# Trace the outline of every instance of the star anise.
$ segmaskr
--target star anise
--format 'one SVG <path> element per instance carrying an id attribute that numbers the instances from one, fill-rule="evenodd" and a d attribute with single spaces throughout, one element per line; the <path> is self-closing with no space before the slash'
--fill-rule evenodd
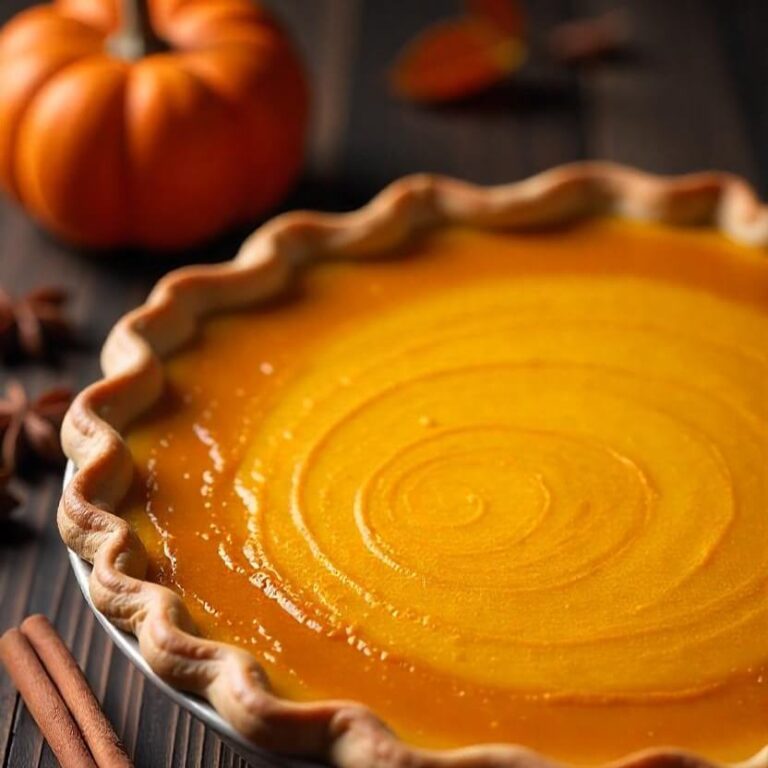
<path id="1" fill-rule="evenodd" d="M 35 359 L 41 358 L 51 351 L 53 345 L 67 339 L 71 334 L 71 325 L 66 316 L 64 308 L 68 298 L 66 291 L 56 287 L 41 287 L 19 298 L 13 298 L 0 287 L 0 355 L 7 358 L 17 355 Z"/>
<path id="2" fill-rule="evenodd" d="M 59 429 L 72 398 L 71 392 L 64 388 L 51 389 L 34 400 L 30 400 L 22 384 L 12 379 L 7 385 L 5 398 L 0 399 L 0 454 L 4 468 L 9 472 L 20 472 L 45 465 L 59 465 L 64 459 L 59 437 Z"/>
<path id="3" fill-rule="evenodd" d="M 0 469 L 0 522 L 8 518 L 13 511 L 20 503 L 20 499 L 8 485 L 10 480 L 11 475 L 6 471 Z"/>

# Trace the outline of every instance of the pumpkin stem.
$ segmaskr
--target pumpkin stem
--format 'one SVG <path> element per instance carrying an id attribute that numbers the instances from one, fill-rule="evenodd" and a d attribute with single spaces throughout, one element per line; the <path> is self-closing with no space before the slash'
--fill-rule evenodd
<path id="1" fill-rule="evenodd" d="M 156 35 L 151 23 L 149 8 L 149 0 L 121 0 L 121 20 L 119 29 L 107 40 L 107 47 L 110 53 L 117 57 L 129 60 L 137 60 L 151 54 L 167 50 L 168 46 Z"/>

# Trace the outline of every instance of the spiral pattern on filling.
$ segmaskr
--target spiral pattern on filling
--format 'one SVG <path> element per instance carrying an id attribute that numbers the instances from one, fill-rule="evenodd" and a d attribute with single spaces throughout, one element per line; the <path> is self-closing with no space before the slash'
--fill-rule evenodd
<path id="1" fill-rule="evenodd" d="M 768 318 L 759 311 L 693 288 L 623 276 L 601 279 L 562 274 L 486 281 L 435 294 L 347 328 L 298 364 L 264 419 L 253 427 L 235 485 L 248 513 L 248 537 L 244 550 L 257 584 L 299 620 L 319 632 L 351 638 L 362 653 L 529 695 L 640 699 L 700 692 L 765 661 L 764 638 L 768 629 L 768 481 Z"/>

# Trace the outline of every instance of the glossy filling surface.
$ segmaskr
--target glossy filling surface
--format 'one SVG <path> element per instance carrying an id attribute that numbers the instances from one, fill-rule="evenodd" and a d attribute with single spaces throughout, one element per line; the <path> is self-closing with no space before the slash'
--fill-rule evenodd
<path id="1" fill-rule="evenodd" d="M 138 470 L 135 486 L 123 509 L 150 552 L 152 578 L 181 592 L 204 635 L 247 647 L 263 662 L 277 693 L 295 699 L 350 697 L 368 704 L 410 742 L 433 747 L 510 740 L 574 762 L 597 762 L 648 746 L 672 744 L 730 760 L 747 758 L 768 742 L 768 261 L 762 253 L 733 245 L 714 233 L 600 221 L 551 232 L 494 234 L 448 227 L 428 234 L 390 257 L 360 263 L 327 263 L 306 268 L 285 296 L 257 309 L 208 321 L 196 340 L 167 364 L 167 395 L 128 435 Z"/>

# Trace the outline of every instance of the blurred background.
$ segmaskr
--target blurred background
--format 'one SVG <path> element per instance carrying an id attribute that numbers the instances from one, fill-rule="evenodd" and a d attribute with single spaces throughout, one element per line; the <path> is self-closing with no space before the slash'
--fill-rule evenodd
<path id="1" fill-rule="evenodd" d="M 436 104 L 424 104 L 392 91 L 390 73 L 402 50 L 435 22 L 462 14 L 462 3 L 449 0 L 271 0 L 269 4 L 299 48 L 309 79 L 312 103 L 306 162 L 296 185 L 277 210 L 304 207 L 335 211 L 355 209 L 396 177 L 419 171 L 443 173 L 486 184 L 514 181 L 563 162 L 591 158 L 611 160 L 666 174 L 714 168 L 742 175 L 768 196 L 768 4 L 763 0 L 644 0 L 622 5 L 601 0 L 529 0 L 525 3 L 527 60 L 486 86 Z M 138 766 L 246 765 L 198 722 L 147 687 L 139 673 L 114 649 L 94 621 L 74 583 L 54 521 L 62 474 L 53 470 L 21 484 L 22 503 L 0 527 L 0 632 L 33 612 L 44 612 L 52 619 L 85 670 L 108 715 Z M 66 314 L 74 332 L 66 348 L 45 363 L 18 360 L 0 365 L 0 390 L 14 377 L 34 396 L 56 385 L 76 391 L 98 376 L 98 350 L 117 317 L 141 302 L 155 281 L 171 267 L 190 262 L 231 258 L 258 218 L 222 233 L 206 244 L 168 255 L 118 248 L 96 254 L 68 244 L 47 233 L 14 203 L 0 200 L 0 288 L 15 297 L 52 284 L 66 293 Z M 18 768 L 56 763 L 5 674 L 0 675 L 0 765 Z M 621 30 L 609 30 L 607 43 L 577 29 L 570 42 L 587 51 L 575 56 L 553 49 L 552 32 L 573 19 L 594 20 L 617 8 L 621 14 Z M 1 0 L 0 22 L 5 23 L 29 4 L 24 0 Z"/>

